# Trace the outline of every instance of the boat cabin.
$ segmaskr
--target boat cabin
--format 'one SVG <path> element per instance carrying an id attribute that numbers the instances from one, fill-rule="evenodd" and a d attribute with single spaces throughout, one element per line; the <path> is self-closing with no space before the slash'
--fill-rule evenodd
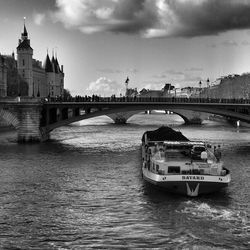
<path id="1" fill-rule="evenodd" d="M 145 163 L 150 171 L 162 175 L 167 175 L 181 174 L 212 175 L 224 175 L 226 174 L 222 167 L 222 163 L 217 161 L 213 153 L 210 149 L 210 147 L 203 142 L 185 141 L 186 142 L 178 141 L 172 141 L 154 142 L 150 141 L 145 147 Z"/>

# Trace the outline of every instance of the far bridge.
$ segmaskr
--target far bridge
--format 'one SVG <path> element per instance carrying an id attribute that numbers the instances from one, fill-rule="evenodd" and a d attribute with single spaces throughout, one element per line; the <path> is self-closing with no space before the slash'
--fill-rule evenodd
<path id="1" fill-rule="evenodd" d="M 178 110 L 187 111 L 203 112 L 213 114 L 220 115 L 231 119 L 238 120 L 250 123 L 250 99 L 221 99 L 199 98 L 162 98 L 138 97 L 136 98 L 98 98 L 98 100 L 86 100 L 83 98 L 71 98 L 67 100 L 55 99 L 34 99 L 22 98 L 21 101 L 5 98 L 0 99 L 0 117 L 17 129 L 18 138 L 18 142 L 46 141 L 49 137 L 51 131 L 59 127 L 67 125 L 71 123 L 94 117 L 105 115 L 111 116 L 114 114 L 128 113 L 133 114 L 148 110 L 172 110 L 178 114 Z M 181 112 L 181 117 L 187 122 L 189 118 L 185 117 L 185 112 Z"/>

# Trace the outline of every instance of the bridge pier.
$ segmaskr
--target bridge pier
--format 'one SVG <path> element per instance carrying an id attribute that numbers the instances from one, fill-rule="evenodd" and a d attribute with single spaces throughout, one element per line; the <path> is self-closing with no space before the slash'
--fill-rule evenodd
<path id="1" fill-rule="evenodd" d="M 114 121 L 116 125 L 117 124 L 126 124 L 127 123 L 127 119 L 124 117 L 116 117 Z"/>
<path id="2" fill-rule="evenodd" d="M 32 106 L 33 107 L 23 107 L 20 111 L 18 115 L 19 125 L 18 123 L 17 132 L 17 141 L 21 143 L 28 142 L 39 142 L 44 141 L 49 139 L 49 133 L 45 131 L 47 130 L 41 128 L 40 125 L 40 107 L 36 107 Z"/>
<path id="3" fill-rule="evenodd" d="M 113 120 L 115 124 L 125 124 L 127 123 L 127 119 L 130 118 L 126 116 L 125 113 L 116 113 L 107 115 L 109 117 Z"/>
<path id="4" fill-rule="evenodd" d="M 106 115 L 109 117 L 116 123 L 114 124 L 126 124 L 128 119 L 133 116 L 133 115 L 138 113 L 138 111 L 132 111 L 128 112 L 120 112 Z"/>

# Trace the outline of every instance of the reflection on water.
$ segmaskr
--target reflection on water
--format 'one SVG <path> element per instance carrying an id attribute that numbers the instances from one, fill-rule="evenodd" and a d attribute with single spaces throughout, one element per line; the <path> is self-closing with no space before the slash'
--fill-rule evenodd
<path id="1" fill-rule="evenodd" d="M 0 195 L 0 248 L 5 249 L 157 249 L 250 249 L 250 199 L 249 195 L 250 159 L 250 129 L 238 129 L 209 121 L 201 126 L 183 126 L 180 118 L 174 116 L 140 114 L 131 118 L 128 125 L 120 126 L 112 124 L 110 118 L 102 117 L 87 120 L 53 131 L 49 142 L 31 145 L 18 145 L 15 141 L 15 134 L 11 132 L 0 133 L 0 180 L 1 184 Z M 154 129 L 166 123 L 179 130 L 191 139 L 206 140 L 214 144 L 221 144 L 224 162 L 232 173 L 232 182 L 228 188 L 222 192 L 195 198 L 171 195 L 153 188 L 142 180 L 140 168 L 140 139 L 145 130 Z"/>

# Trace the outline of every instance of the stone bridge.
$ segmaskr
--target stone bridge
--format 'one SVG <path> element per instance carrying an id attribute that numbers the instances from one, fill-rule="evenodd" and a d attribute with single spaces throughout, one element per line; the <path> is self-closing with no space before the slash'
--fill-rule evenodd
<path id="1" fill-rule="evenodd" d="M 119 114 L 126 113 L 131 115 L 146 110 L 172 110 L 178 114 L 178 111 L 185 121 L 189 121 L 184 112 L 188 112 L 192 111 L 197 112 L 201 112 L 220 115 L 232 119 L 239 120 L 250 123 L 250 100 L 208 99 L 163 98 L 156 98 L 118 99 L 102 98 L 101 100 L 95 101 L 76 101 L 73 99 L 69 101 L 47 101 L 36 99 L 24 99 L 20 101 L 16 100 L 0 100 L 0 117 L 17 129 L 18 139 L 19 142 L 39 141 L 44 141 L 48 139 L 51 131 L 59 127 L 64 126 L 77 121 L 103 115 L 114 116 L 114 114 Z"/>

